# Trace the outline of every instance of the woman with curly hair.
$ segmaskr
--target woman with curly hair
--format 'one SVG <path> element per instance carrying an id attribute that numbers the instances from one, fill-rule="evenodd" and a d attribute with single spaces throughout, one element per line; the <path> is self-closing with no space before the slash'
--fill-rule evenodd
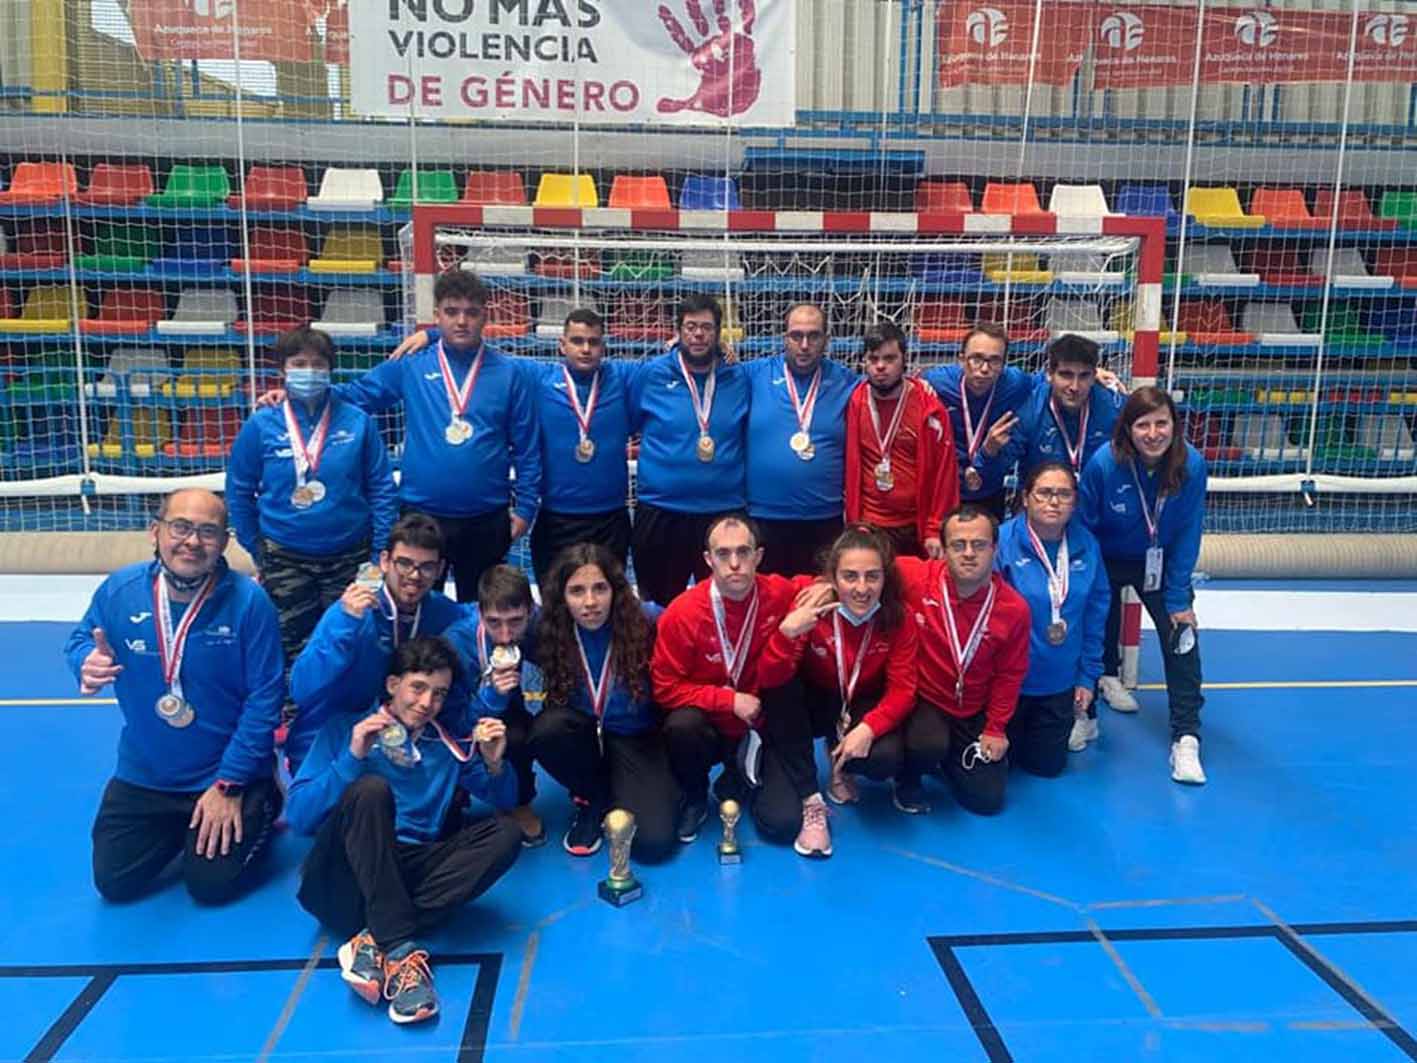
<path id="1" fill-rule="evenodd" d="M 652 703 L 649 670 L 659 607 L 641 603 L 626 580 L 622 566 L 606 546 L 586 542 L 567 547 L 553 560 L 545 587 L 536 648 L 545 683 L 545 702 L 532 724 L 530 740 L 533 755 L 543 768 L 572 794 L 573 819 L 562 841 L 567 853 L 589 857 L 601 847 L 601 819 L 611 807 L 633 812 L 638 826 L 633 845 L 635 858 L 650 861 L 664 858 L 675 844 L 674 817 L 679 797 L 660 731 L 662 715 Z"/>

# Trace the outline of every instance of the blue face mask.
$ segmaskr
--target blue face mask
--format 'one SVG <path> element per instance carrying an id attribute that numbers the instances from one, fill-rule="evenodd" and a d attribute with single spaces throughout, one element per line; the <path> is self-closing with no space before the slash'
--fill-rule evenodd
<path id="1" fill-rule="evenodd" d="M 328 369 L 303 368 L 291 368 L 285 371 L 285 385 L 287 393 L 296 400 L 307 401 L 316 400 L 322 397 L 329 389 L 332 375 Z"/>
<path id="2" fill-rule="evenodd" d="M 879 610 L 881 604 L 878 599 L 864 615 L 858 616 L 850 611 L 845 604 L 838 604 L 838 612 L 845 620 L 853 626 L 860 626 L 871 620 Z"/>

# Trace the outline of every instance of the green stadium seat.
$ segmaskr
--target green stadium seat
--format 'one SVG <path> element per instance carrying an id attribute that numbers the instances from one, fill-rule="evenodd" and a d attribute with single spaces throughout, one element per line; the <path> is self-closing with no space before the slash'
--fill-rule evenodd
<path id="1" fill-rule="evenodd" d="M 173 167 L 162 191 L 146 198 L 147 205 L 159 208 L 213 208 L 223 205 L 231 194 L 230 184 L 226 169 L 219 165 L 200 165 L 178 164 Z"/>
<path id="2" fill-rule="evenodd" d="M 412 206 L 416 190 L 417 203 L 454 203 L 458 201 L 459 195 L 453 170 L 418 170 L 415 190 L 415 170 L 405 169 L 399 174 L 394 193 L 388 202 L 391 206 L 404 208 Z"/>
<path id="3" fill-rule="evenodd" d="M 139 271 L 147 268 L 148 264 L 159 255 L 160 241 L 158 234 L 153 228 L 143 224 L 120 224 L 103 224 L 97 228 L 91 243 L 92 252 L 76 255 L 75 264 L 79 269 L 109 271 Z"/>
<path id="4" fill-rule="evenodd" d="M 1417 227 L 1417 192 L 1411 191 L 1389 190 L 1384 192 L 1379 204 L 1378 214 L 1380 218 L 1391 220 L 1406 228 Z"/>

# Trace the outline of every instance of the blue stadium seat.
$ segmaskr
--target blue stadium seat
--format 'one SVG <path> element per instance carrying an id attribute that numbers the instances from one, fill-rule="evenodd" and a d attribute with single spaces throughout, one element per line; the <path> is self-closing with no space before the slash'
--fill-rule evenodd
<path id="1" fill-rule="evenodd" d="M 1129 184 L 1121 187 L 1117 195 L 1113 210 L 1123 214 L 1137 216 L 1165 216 L 1168 227 L 1178 223 L 1179 216 L 1173 204 L 1169 190 L 1166 185 L 1151 185 Z"/>
<path id="2" fill-rule="evenodd" d="M 742 206 L 736 182 L 733 178 L 702 175 L 690 175 L 685 180 L 681 193 L 679 207 L 685 210 L 741 210 Z"/>
<path id="3" fill-rule="evenodd" d="M 931 254 L 912 257 L 912 272 L 926 282 L 944 284 L 976 284 L 984 280 L 978 256 L 967 254 Z"/>

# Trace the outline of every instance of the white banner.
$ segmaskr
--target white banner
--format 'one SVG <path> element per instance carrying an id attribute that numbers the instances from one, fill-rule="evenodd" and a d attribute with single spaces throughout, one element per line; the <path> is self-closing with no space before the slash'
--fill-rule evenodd
<path id="1" fill-rule="evenodd" d="M 352 105 L 366 115 L 496 119 L 520 122 L 667 123 L 686 125 L 793 125 L 795 118 L 795 0 L 518 0 L 350 0 Z"/>

